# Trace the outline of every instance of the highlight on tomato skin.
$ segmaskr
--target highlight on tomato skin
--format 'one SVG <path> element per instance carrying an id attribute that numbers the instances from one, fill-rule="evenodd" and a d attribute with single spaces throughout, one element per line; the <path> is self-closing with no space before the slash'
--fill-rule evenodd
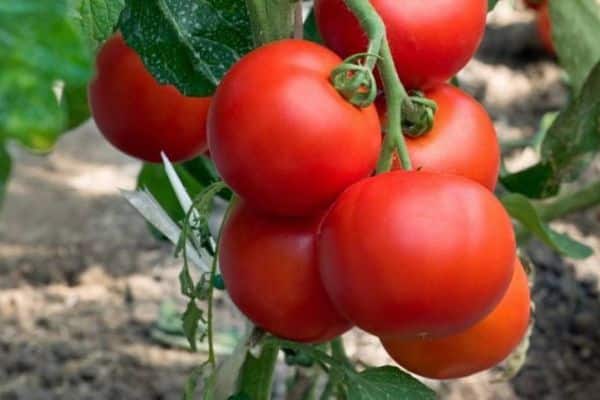
<path id="1" fill-rule="evenodd" d="M 411 337 L 422 334 L 442 336 L 460 332 L 488 314 L 502 299 L 513 275 L 516 244 L 511 220 L 503 206 L 491 192 L 479 184 L 460 176 L 419 171 L 394 171 L 363 180 L 347 189 L 334 204 L 322 223 L 318 244 L 321 276 L 327 292 L 340 313 L 361 329 L 377 336 L 398 336 Z"/>
<path id="2" fill-rule="evenodd" d="M 254 324 L 279 337 L 300 342 L 319 343 L 330 340 L 350 329 L 351 324 L 336 311 L 326 293 L 319 275 L 316 247 L 316 233 L 323 214 L 308 218 L 288 218 L 267 216 L 257 213 L 239 200 L 230 211 L 221 234 L 219 253 L 220 269 L 227 289 L 234 303 Z"/>
<path id="3" fill-rule="evenodd" d="M 491 368 L 503 361 L 512 353 L 526 335 L 530 321 L 530 292 L 527 277 L 521 264 L 517 259 L 510 287 L 499 305 L 483 319 L 463 332 L 450 336 L 438 338 L 382 338 L 381 342 L 388 353 L 400 366 L 420 376 L 435 379 L 453 379 L 468 376 Z"/>
<path id="4" fill-rule="evenodd" d="M 468 94 L 451 85 L 444 83 L 435 86 L 425 92 L 425 97 L 436 102 L 437 108 L 432 129 L 428 132 L 418 137 L 405 136 L 406 141 L 413 168 L 426 171 L 459 175 L 473 180 L 493 191 L 496 185 L 500 168 L 501 150 L 494 124 L 484 107 Z M 378 102 L 378 108 L 381 118 L 385 119 L 386 107 L 383 99 Z M 397 157 L 394 157 L 393 169 L 402 169 L 401 165 Z"/>
<path id="5" fill-rule="evenodd" d="M 330 73 L 343 61 L 329 49 L 309 41 L 288 39 L 268 44 L 245 55 L 224 77 L 213 98 L 208 121 L 208 135 L 211 157 L 224 181 L 252 207 L 268 214 L 284 216 L 307 216 L 329 206 L 343 190 L 358 180 L 371 175 L 375 168 L 381 147 L 381 129 L 378 116 L 374 106 L 359 108 L 346 101 L 330 82 Z"/>
<path id="6" fill-rule="evenodd" d="M 370 2 L 380 15 L 385 25 L 393 58 L 402 82 L 408 89 L 426 89 L 434 85 L 447 81 L 466 65 L 478 48 L 484 36 L 488 6 L 488 2 L 483 0 L 372 0 Z M 358 53 L 364 52 L 368 44 L 367 38 L 358 21 L 342 0 L 315 0 L 315 15 L 319 31 L 326 44 L 343 58 Z"/>
<path id="7" fill-rule="evenodd" d="M 158 163 L 162 161 L 161 152 L 165 153 L 171 162 L 182 162 L 193 158 L 207 150 L 206 124 L 209 106 L 211 102 L 210 97 L 200 98 L 183 96 L 173 85 L 160 85 L 147 70 L 138 54 L 128 46 L 120 34 L 115 34 L 104 43 L 96 58 L 96 74 L 89 86 L 88 95 L 91 112 L 99 130 L 108 141 L 123 153 L 147 162 Z"/>

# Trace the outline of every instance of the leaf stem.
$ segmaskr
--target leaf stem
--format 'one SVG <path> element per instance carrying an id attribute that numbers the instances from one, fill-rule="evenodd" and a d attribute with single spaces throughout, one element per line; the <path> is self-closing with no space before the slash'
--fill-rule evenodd
<path id="1" fill-rule="evenodd" d="M 558 197 L 552 200 L 544 202 L 537 202 L 536 207 L 542 219 L 546 221 L 551 221 L 575 212 L 585 210 L 600 204 L 600 181 L 591 184 L 581 189 Z"/>

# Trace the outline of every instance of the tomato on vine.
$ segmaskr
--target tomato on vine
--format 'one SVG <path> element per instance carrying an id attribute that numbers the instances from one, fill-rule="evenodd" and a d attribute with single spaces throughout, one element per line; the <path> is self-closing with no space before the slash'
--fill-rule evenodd
<path id="1" fill-rule="evenodd" d="M 517 259 L 511 284 L 503 299 L 495 309 L 483 319 L 466 330 L 450 336 L 438 338 L 395 338 L 391 337 L 382 339 L 382 343 L 389 355 L 402 367 L 421 376 L 436 379 L 452 379 L 464 377 L 493 367 L 504 360 L 519 344 L 527 333 L 530 320 L 530 293 L 527 277 L 521 264 Z"/>
<path id="2" fill-rule="evenodd" d="M 92 115 L 99 129 L 106 139 L 119 150 L 133 157 L 149 162 L 161 162 L 160 152 L 164 152 L 172 162 L 180 162 L 196 157 L 207 149 L 206 124 L 210 98 L 197 98 L 183 96 L 173 85 L 160 85 L 147 70 L 138 54 L 127 45 L 119 33 L 107 40 L 98 53 L 96 62 L 97 72 L 89 87 L 89 101 Z"/>
<path id="3" fill-rule="evenodd" d="M 326 289 L 338 310 L 353 323 L 367 332 L 380 336 L 448 335 L 461 331 L 482 318 L 498 304 L 509 285 L 513 272 L 516 247 L 512 223 L 503 206 L 489 190 L 463 177 L 425 172 L 394 171 L 361 181 L 347 189 L 334 204 L 323 222 L 319 239 L 320 271 Z"/>
<path id="4" fill-rule="evenodd" d="M 316 250 L 316 236 L 321 216 L 306 218 L 292 218 L 265 216 L 257 213 L 241 202 L 234 205 L 227 218 L 221 234 L 219 253 L 220 268 L 227 289 L 233 301 L 242 312 L 258 326 L 275 335 L 295 341 L 316 343 L 333 339 L 350 328 L 351 324 L 335 310 L 322 285 L 319 274 Z"/>
<path id="5" fill-rule="evenodd" d="M 330 82 L 330 73 L 342 63 L 341 59 L 325 47 L 306 41 L 289 39 L 269 44 L 255 50 L 244 57 L 228 72 L 216 92 L 209 112 L 208 135 L 211 157 L 225 182 L 251 206 L 266 213 L 290 216 L 299 216 L 314 213 L 330 205 L 341 191 L 353 183 L 371 174 L 375 166 L 381 145 L 380 123 L 374 105 L 361 109 L 347 102 Z"/>
<path id="6" fill-rule="evenodd" d="M 463 68 L 476 51 L 484 35 L 488 4 L 486 0 L 371 0 L 370 2 L 380 15 L 385 24 L 394 60 L 403 84 L 410 89 L 424 89 L 448 80 Z M 357 20 L 342 0 L 316 0 L 315 7 L 318 28 L 326 44 L 343 57 L 362 52 L 366 49 L 368 40 Z"/>
<path id="7" fill-rule="evenodd" d="M 406 136 L 406 141 L 413 167 L 420 170 L 460 175 L 476 181 L 491 190 L 495 188 L 500 167 L 500 160 L 501 152 L 495 128 L 491 119 L 483 106 L 470 96 L 459 89 L 448 84 L 439 84 L 425 92 L 426 97 L 436 102 L 437 106 L 432 129 L 421 136 L 416 137 Z M 400 169 L 400 162 L 396 159 L 394 163 L 394 169 Z"/>

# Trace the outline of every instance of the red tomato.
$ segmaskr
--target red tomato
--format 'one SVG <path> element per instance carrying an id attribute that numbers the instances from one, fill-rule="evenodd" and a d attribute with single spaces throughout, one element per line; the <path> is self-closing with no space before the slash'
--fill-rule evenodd
<path id="1" fill-rule="evenodd" d="M 196 98 L 183 96 L 174 86 L 159 84 L 146 69 L 140 57 L 126 44 L 121 35 L 117 34 L 110 38 L 102 47 L 97 57 L 97 73 L 89 88 L 89 100 L 92 114 L 99 129 L 108 141 L 121 151 L 133 157 L 150 162 L 161 162 L 160 152 L 164 152 L 172 162 L 180 162 L 193 158 L 206 150 L 206 122 L 210 98 Z"/>
<path id="2" fill-rule="evenodd" d="M 434 336 L 453 334 L 471 326 L 492 310 L 502 298 L 512 278 L 516 247 L 511 220 L 501 204 L 489 190 L 463 177 L 425 172 L 395 171 L 361 181 L 347 189 L 334 204 L 323 222 L 319 239 L 320 271 L 326 289 L 338 310 L 349 320 L 364 330 L 381 337 L 392 335 L 407 337 L 426 334 Z"/>
<path id="3" fill-rule="evenodd" d="M 421 376 L 436 379 L 452 379 L 467 376 L 491 368 L 505 359 L 519 344 L 526 334 L 530 318 L 530 293 L 526 275 L 521 264 L 517 260 L 511 284 L 505 296 L 496 308 L 482 320 L 463 332 L 451 336 L 440 338 L 391 338 L 383 339 L 382 343 L 392 358 L 402 367 Z"/>
<path id="4" fill-rule="evenodd" d="M 548 4 L 544 2 L 539 8 L 536 19 L 537 28 L 540 39 L 544 48 L 548 53 L 552 54 L 556 54 L 556 49 L 553 42 L 552 33 L 552 24 Z"/>
<path id="5" fill-rule="evenodd" d="M 380 15 L 385 23 L 392 53 L 402 82 L 409 88 L 427 88 L 447 80 L 457 73 L 475 53 L 483 37 L 488 5 L 486 0 L 371 0 L 370 2 Z M 357 20 L 345 5 L 344 0 L 316 0 L 315 7 L 318 28 L 327 45 L 343 57 L 366 51 L 368 40 Z"/>
<path id="6" fill-rule="evenodd" d="M 316 249 L 316 234 L 321 217 L 297 219 L 278 217 L 269 217 L 258 214 L 242 203 L 237 203 L 230 212 L 221 234 L 219 261 L 225 285 L 233 301 L 245 315 L 257 325 L 277 336 L 300 342 L 322 342 L 327 341 L 341 334 L 350 328 L 351 324 L 336 311 L 326 293 L 319 276 Z"/>
<path id="7" fill-rule="evenodd" d="M 376 164 L 381 145 L 380 123 L 374 105 L 361 109 L 347 102 L 328 81 L 331 71 L 341 63 L 341 59 L 326 48 L 307 41 L 295 40 L 283 40 L 262 47 L 246 55 L 228 73 L 217 90 L 209 113 L 208 132 L 210 153 L 218 171 L 229 186 L 253 207 L 269 213 L 291 216 L 307 215 L 326 207 L 334 201 L 338 194 L 351 184 L 371 174 Z"/>
<path id="8" fill-rule="evenodd" d="M 501 152 L 494 125 L 483 106 L 467 94 L 449 84 L 441 84 L 427 91 L 425 95 L 436 102 L 438 106 L 432 130 L 422 136 L 416 138 L 406 137 L 407 144 L 414 169 L 460 175 L 478 182 L 491 190 L 495 188 L 500 167 L 500 158 Z M 395 159 L 394 166 L 395 170 L 401 168 L 399 161 Z"/>

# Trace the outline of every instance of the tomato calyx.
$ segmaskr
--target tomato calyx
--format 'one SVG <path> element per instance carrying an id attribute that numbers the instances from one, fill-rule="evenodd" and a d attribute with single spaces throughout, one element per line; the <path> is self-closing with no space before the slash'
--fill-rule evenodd
<path id="1" fill-rule="evenodd" d="M 433 128 L 434 119 L 437 108 L 437 104 L 433 100 L 426 98 L 422 92 L 418 91 L 413 91 L 410 95 L 409 99 L 403 103 L 402 122 L 403 131 L 404 135 L 415 138 L 422 136 L 428 132 Z"/>
<path id="2" fill-rule="evenodd" d="M 363 108 L 367 107 L 373 103 L 377 96 L 377 85 L 373 70 L 367 61 L 370 57 L 379 58 L 377 54 L 364 53 L 360 53 L 351 56 L 344 60 L 345 61 L 332 71 L 330 79 L 337 91 L 347 100 L 354 105 Z"/>

